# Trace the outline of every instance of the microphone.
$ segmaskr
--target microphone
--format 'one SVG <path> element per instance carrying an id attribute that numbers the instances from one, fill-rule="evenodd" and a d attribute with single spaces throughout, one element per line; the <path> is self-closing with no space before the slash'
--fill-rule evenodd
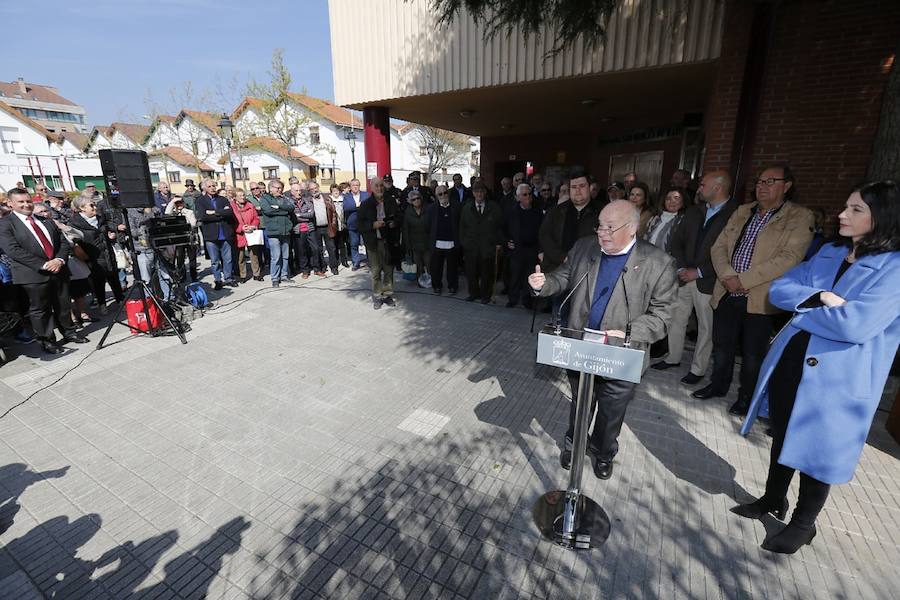
<path id="1" fill-rule="evenodd" d="M 625 347 L 631 347 L 631 331 L 630 312 L 630 308 L 625 280 L 625 276 L 629 270 L 625 266 L 622 271 L 622 282 L 626 308 L 626 316 L 625 339 L 623 345 Z"/>
<path id="2" fill-rule="evenodd" d="M 561 332 L 561 313 L 562 309 L 566 304 L 574 293 L 587 277 L 590 273 L 590 269 L 588 269 L 560 304 L 556 312 L 554 319 L 554 333 L 558 336 Z M 591 258 L 591 265 L 596 261 L 596 255 Z"/>

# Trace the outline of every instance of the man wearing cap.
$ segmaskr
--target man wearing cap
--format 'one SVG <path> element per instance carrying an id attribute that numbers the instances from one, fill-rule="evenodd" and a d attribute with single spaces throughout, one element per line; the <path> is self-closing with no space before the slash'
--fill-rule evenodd
<path id="1" fill-rule="evenodd" d="M 430 187 L 421 186 L 421 172 L 417 171 L 411 171 L 407 177 L 407 185 L 400 195 L 400 205 L 405 207 L 408 203 L 408 195 L 410 191 L 415 190 L 419 191 L 422 196 L 423 205 L 426 206 L 434 202 L 434 198 L 433 193 Z"/>
<path id="2" fill-rule="evenodd" d="M 391 173 L 386 173 L 382 179 L 384 184 L 385 194 L 386 196 L 391 197 L 398 201 L 400 201 L 401 191 L 393 185 L 393 179 Z"/>
<path id="3" fill-rule="evenodd" d="M 608 186 L 606 191 L 607 199 L 607 203 L 611 202 L 615 200 L 625 199 L 626 195 L 626 187 L 624 183 L 619 181 L 613 181 Z"/>
<path id="4" fill-rule="evenodd" d="M 185 179 L 185 190 L 182 194 L 182 199 L 183 197 L 185 207 L 193 211 L 196 209 L 196 200 L 201 194 L 196 188 L 194 181 L 191 179 Z"/>

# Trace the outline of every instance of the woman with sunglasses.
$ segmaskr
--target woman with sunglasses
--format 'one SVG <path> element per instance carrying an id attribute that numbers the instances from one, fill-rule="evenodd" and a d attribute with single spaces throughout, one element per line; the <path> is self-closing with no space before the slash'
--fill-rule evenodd
<path id="1" fill-rule="evenodd" d="M 112 244 L 116 239 L 116 232 L 109 227 L 102 211 L 98 211 L 92 192 L 84 192 L 73 201 L 73 214 L 68 225 L 82 233 L 81 246 L 87 254 L 92 290 L 101 314 L 105 314 L 106 309 L 105 283 L 109 284 L 116 302 L 121 302 L 124 298 L 112 249 Z"/>

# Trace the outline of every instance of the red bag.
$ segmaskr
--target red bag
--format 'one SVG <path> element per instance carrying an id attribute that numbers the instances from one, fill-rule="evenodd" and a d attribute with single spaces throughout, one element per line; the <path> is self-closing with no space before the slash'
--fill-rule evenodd
<path id="1" fill-rule="evenodd" d="M 150 319 L 149 327 L 147 321 L 147 315 L 144 310 L 144 301 L 140 300 L 128 300 L 126 303 L 126 310 L 127 320 L 131 329 L 131 334 L 136 334 L 140 332 L 148 333 L 151 329 L 155 329 L 159 327 L 160 319 L 159 311 L 154 303 L 147 301 L 147 313 L 149 313 Z"/>

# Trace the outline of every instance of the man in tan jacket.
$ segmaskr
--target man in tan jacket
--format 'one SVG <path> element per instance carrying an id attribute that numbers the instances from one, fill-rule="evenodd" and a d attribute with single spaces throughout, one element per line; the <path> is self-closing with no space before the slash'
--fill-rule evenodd
<path id="1" fill-rule="evenodd" d="M 774 316 L 780 311 L 768 301 L 768 291 L 771 283 L 802 260 L 812 239 L 814 227 L 814 217 L 811 211 L 790 201 L 794 191 L 794 177 L 789 165 L 776 165 L 765 169 L 755 183 L 755 202 L 740 206 L 732 215 L 710 251 L 717 278 L 711 300 L 714 309 L 713 326 L 713 370 L 710 384 L 692 394 L 694 398 L 705 399 L 725 396 L 730 388 L 737 345 L 741 339 L 742 361 L 738 399 L 729 409 L 730 414 L 745 415 L 756 383 L 761 363 L 774 330 Z"/>

